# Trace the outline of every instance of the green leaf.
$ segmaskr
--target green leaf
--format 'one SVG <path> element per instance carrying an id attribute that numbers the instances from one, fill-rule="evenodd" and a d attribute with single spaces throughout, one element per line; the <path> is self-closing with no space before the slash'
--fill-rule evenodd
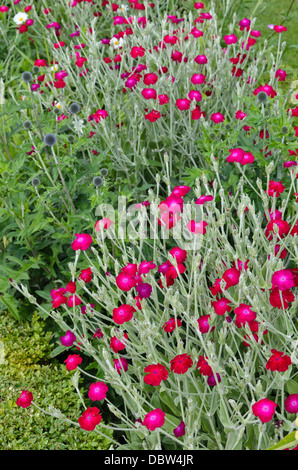
<path id="1" fill-rule="evenodd" d="M 293 431 L 293 432 L 289 434 L 283 439 L 278 443 L 272 447 L 266 450 L 282 450 L 286 448 L 294 447 L 294 446 L 298 445 L 298 441 L 295 439 L 295 435 L 296 431 Z"/>

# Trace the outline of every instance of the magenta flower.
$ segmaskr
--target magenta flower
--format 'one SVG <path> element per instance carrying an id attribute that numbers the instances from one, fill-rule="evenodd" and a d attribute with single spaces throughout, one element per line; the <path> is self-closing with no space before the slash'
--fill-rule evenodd
<path id="1" fill-rule="evenodd" d="M 162 410 L 158 408 L 147 413 L 142 424 L 147 427 L 148 430 L 152 431 L 163 426 L 165 422 L 165 414 Z"/>
<path id="2" fill-rule="evenodd" d="M 68 371 L 75 370 L 80 363 L 81 365 L 82 359 L 79 355 L 75 354 L 71 355 L 70 354 L 64 362 L 66 363 L 66 367 Z"/>
<path id="3" fill-rule="evenodd" d="M 73 345 L 73 344 L 76 340 L 76 336 L 69 330 L 68 330 L 65 335 L 64 337 L 60 337 L 61 343 L 64 346 L 69 347 Z"/>
<path id="4" fill-rule="evenodd" d="M 272 289 L 276 288 L 281 291 L 289 290 L 290 289 L 295 286 L 294 277 L 291 271 L 289 270 L 281 270 L 275 272 L 272 277 Z"/>
<path id="5" fill-rule="evenodd" d="M 275 412 L 275 408 L 278 406 L 275 402 L 270 400 L 266 398 L 264 398 L 255 403 L 252 407 L 252 411 L 254 415 L 258 417 L 261 421 L 263 423 L 265 423 L 271 421 Z"/>
<path id="6" fill-rule="evenodd" d="M 149 298 L 152 292 L 152 287 L 150 284 L 146 283 L 140 283 L 136 288 L 136 290 L 138 294 L 141 299 L 145 298 Z"/>
<path id="7" fill-rule="evenodd" d="M 88 249 L 92 243 L 93 241 L 91 235 L 87 234 L 75 234 L 76 239 L 72 242 L 71 246 L 73 250 L 80 250 L 84 251 Z"/>
<path id="8" fill-rule="evenodd" d="M 214 123 L 220 123 L 224 121 L 225 119 L 225 117 L 220 113 L 213 113 L 210 118 Z"/>
<path id="9" fill-rule="evenodd" d="M 181 421 L 177 428 L 176 428 L 173 430 L 175 437 L 181 437 L 185 435 L 185 425 L 184 421 Z"/>
<path id="10" fill-rule="evenodd" d="M 221 382 L 221 378 L 219 374 L 217 373 L 215 374 L 214 374 L 208 377 L 207 382 L 209 386 L 213 387 L 217 385 Z M 215 377 L 216 374 L 216 379 Z"/>
<path id="11" fill-rule="evenodd" d="M 106 395 L 108 391 L 108 386 L 103 382 L 97 382 L 91 384 L 89 389 L 88 396 L 92 401 L 100 401 L 106 398 Z"/>
<path id="12" fill-rule="evenodd" d="M 114 367 L 120 376 L 122 371 L 126 372 L 128 369 L 128 364 L 126 359 L 124 358 L 120 358 L 119 360 L 117 359 L 113 359 L 114 365 Z"/>
<path id="13" fill-rule="evenodd" d="M 285 408 L 288 413 L 294 414 L 298 413 L 298 394 L 290 394 L 285 401 Z"/>
<path id="14" fill-rule="evenodd" d="M 30 406 L 33 399 L 33 396 L 31 392 L 23 390 L 20 396 L 17 400 L 16 402 L 17 406 L 24 408 L 26 408 Z"/>

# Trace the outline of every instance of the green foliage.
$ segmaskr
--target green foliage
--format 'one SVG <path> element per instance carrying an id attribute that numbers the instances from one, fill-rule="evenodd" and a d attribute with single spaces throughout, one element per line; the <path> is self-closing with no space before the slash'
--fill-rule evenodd
<path id="1" fill-rule="evenodd" d="M 0 365 L 0 449 L 5 450 L 88 450 L 108 449 L 110 442 L 108 438 L 103 438 L 94 433 L 85 433 L 80 429 L 64 421 L 44 414 L 32 406 L 27 409 L 17 408 L 16 401 L 23 389 L 32 391 L 35 400 L 46 409 L 50 405 L 58 409 L 69 419 L 76 421 L 82 412 L 81 405 L 78 401 L 76 393 L 69 379 L 69 374 L 64 365 L 48 362 L 49 354 L 52 349 L 51 340 L 52 333 L 45 331 L 45 325 L 38 315 L 34 314 L 31 321 L 19 323 L 13 320 L 5 313 L 0 313 L 0 341 L 4 342 L 5 354 L 5 363 Z"/>

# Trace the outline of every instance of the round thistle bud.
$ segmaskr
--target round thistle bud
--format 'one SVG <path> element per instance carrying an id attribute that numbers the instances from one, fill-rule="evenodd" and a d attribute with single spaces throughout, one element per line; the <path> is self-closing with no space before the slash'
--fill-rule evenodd
<path id="1" fill-rule="evenodd" d="M 267 102 L 268 98 L 268 95 L 263 91 L 262 91 L 258 93 L 257 97 L 257 101 L 261 103 L 263 103 Z"/>
<path id="2" fill-rule="evenodd" d="M 109 172 L 108 169 L 104 168 L 103 167 L 100 171 L 101 176 L 103 177 L 107 177 Z"/>
<path id="3" fill-rule="evenodd" d="M 93 178 L 93 183 L 96 188 L 101 186 L 103 182 L 102 178 L 99 176 L 97 176 Z"/>
<path id="4" fill-rule="evenodd" d="M 70 113 L 76 115 L 74 114 L 78 114 L 81 108 L 80 107 L 77 103 L 72 103 L 69 107 L 69 111 Z"/>
<path id="5" fill-rule="evenodd" d="M 82 123 L 85 127 L 88 123 L 88 120 L 84 118 L 82 119 Z"/>
<path id="6" fill-rule="evenodd" d="M 37 74 L 39 71 L 39 67 L 37 66 L 33 66 L 32 71 L 32 73 Z"/>
<path id="7" fill-rule="evenodd" d="M 230 124 L 226 124 L 225 127 L 227 131 L 231 130 L 231 128 Z"/>
<path id="8" fill-rule="evenodd" d="M 76 138 L 72 135 L 69 135 L 67 138 L 68 143 L 72 144 L 73 142 L 74 144 L 75 139 Z"/>
<path id="9" fill-rule="evenodd" d="M 31 182 L 34 187 L 36 187 L 40 185 L 40 181 L 39 178 L 35 177 L 36 178 L 33 178 Z"/>
<path id="10" fill-rule="evenodd" d="M 55 109 L 53 110 L 55 115 L 58 115 L 60 112 L 61 111 L 57 108 L 53 108 Z"/>
<path id="11" fill-rule="evenodd" d="M 212 140 L 215 140 L 217 136 L 216 135 L 215 133 L 210 133 L 209 137 L 211 141 Z"/>
<path id="12" fill-rule="evenodd" d="M 283 134 L 287 134 L 289 131 L 288 127 L 284 126 L 282 126 L 281 129 L 281 133 Z"/>
<path id="13" fill-rule="evenodd" d="M 31 121 L 27 120 L 23 122 L 23 127 L 27 130 L 31 129 L 32 128 L 32 124 Z"/>
<path id="14" fill-rule="evenodd" d="M 9 177 L 9 172 L 7 171 L 3 171 L 2 176 L 5 180 L 6 179 Z"/>
<path id="15" fill-rule="evenodd" d="M 53 146 L 56 142 L 56 137 L 52 134 L 46 134 L 44 138 L 44 142 L 46 146 Z"/>
<path id="16" fill-rule="evenodd" d="M 23 71 L 22 77 L 21 75 L 23 81 L 26 83 L 28 83 L 32 81 L 33 79 L 33 77 L 31 73 L 32 72 L 26 71 L 24 73 Z"/>

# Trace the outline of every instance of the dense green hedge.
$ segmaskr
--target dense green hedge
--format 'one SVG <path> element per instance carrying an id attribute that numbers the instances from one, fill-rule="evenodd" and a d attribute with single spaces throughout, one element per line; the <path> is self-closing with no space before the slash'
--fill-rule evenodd
<path id="1" fill-rule="evenodd" d="M 104 439 L 94 433 L 88 433 L 59 420 L 43 414 L 33 407 L 26 409 L 17 408 L 16 401 L 23 388 L 31 390 L 36 401 L 45 409 L 50 404 L 58 409 L 70 419 L 76 421 L 82 411 L 75 391 L 70 380 L 64 380 L 68 373 L 64 365 L 57 363 L 47 363 L 52 348 L 51 341 L 51 333 L 45 331 L 44 323 L 37 314 L 32 315 L 32 322 L 18 323 L 6 314 L 0 314 L 0 340 L 4 342 L 5 352 L 5 363 L 0 365 L 0 449 L 24 450 L 28 449 L 41 450 L 67 450 L 108 449 L 110 444 L 108 438 Z"/>

